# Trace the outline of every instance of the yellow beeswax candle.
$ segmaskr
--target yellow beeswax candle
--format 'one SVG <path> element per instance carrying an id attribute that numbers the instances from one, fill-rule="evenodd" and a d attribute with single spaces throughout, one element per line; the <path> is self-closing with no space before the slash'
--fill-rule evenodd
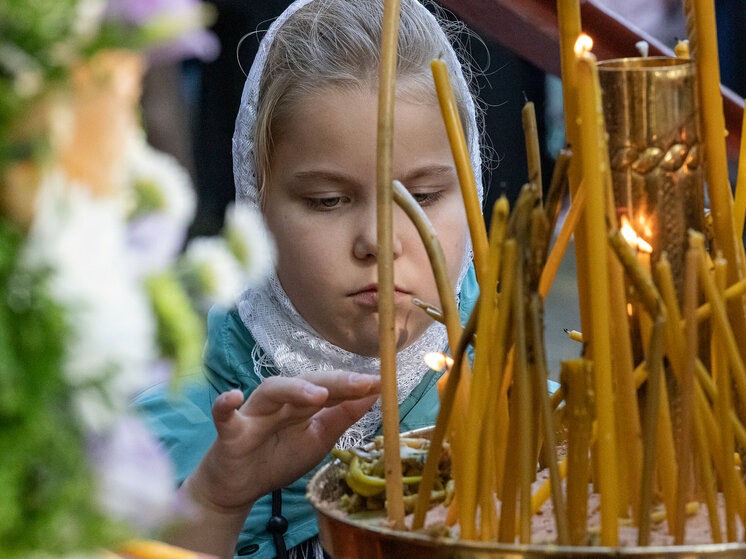
<path id="1" fill-rule="evenodd" d="M 599 136 L 599 119 L 603 119 L 600 103 L 600 89 L 595 57 L 587 51 L 590 47 L 588 36 L 581 36 L 576 43 L 575 52 L 576 58 L 575 65 L 579 120 L 579 152 L 581 156 L 583 182 L 585 186 L 587 199 L 584 219 L 589 261 L 587 284 L 590 296 L 590 331 L 583 330 L 589 337 L 593 362 L 598 428 L 599 477 L 598 481 L 601 500 L 601 545 L 616 546 L 618 542 L 618 522 L 617 515 L 619 507 L 614 401 L 611 371 L 609 288 L 607 261 L 605 187 L 600 149 L 602 142 Z"/>
<path id="2" fill-rule="evenodd" d="M 431 60 L 431 69 L 440 106 L 457 172 L 465 207 L 474 253 L 475 270 L 479 281 L 486 272 L 486 263 L 488 252 L 488 244 L 486 230 L 481 210 L 471 161 L 463 129 L 455 99 L 451 86 L 446 64 L 442 59 Z"/>
<path id="3" fill-rule="evenodd" d="M 527 100 L 522 109 L 522 124 L 524 133 L 527 161 L 528 181 L 534 183 L 537 187 L 540 194 L 542 191 L 542 182 L 541 163 L 540 148 L 534 103 Z"/>
<path id="4" fill-rule="evenodd" d="M 741 239 L 743 235 L 744 225 L 746 218 L 746 111 L 745 109 L 742 125 L 741 139 L 735 195 L 734 213 L 735 231 L 738 239 Z"/>
<path id="5" fill-rule="evenodd" d="M 722 483 L 725 502 L 725 520 L 727 541 L 732 542 L 737 541 L 735 514 L 733 499 L 735 492 L 735 477 L 736 473 L 732 460 L 734 449 L 733 431 L 729 416 L 729 412 L 732 407 L 730 389 L 731 380 L 728 362 L 726 358 L 722 340 L 718 339 L 715 342 L 717 359 L 713 354 L 713 376 L 717 378 L 718 392 L 718 398 L 715 406 L 719 425 L 721 430 L 724 477 Z M 716 284 L 721 297 L 725 289 L 727 263 L 723 258 L 715 258 L 715 268 Z M 692 267 L 697 265 L 696 256 L 696 251 L 690 249 L 687 253 L 688 260 L 692 252 Z M 696 326 L 696 321 L 687 314 L 687 324 L 692 323 Z M 695 286 L 695 296 L 699 294 L 696 291 L 696 274 L 692 280 Z"/>
<path id="6" fill-rule="evenodd" d="M 571 195 L 575 197 L 581 181 L 581 164 L 579 152 L 577 148 L 578 134 L 578 103 L 575 53 L 574 49 L 577 38 L 581 33 L 580 4 L 579 0 L 557 0 L 558 21 L 565 124 L 565 142 L 571 147 L 573 154 L 569 163 L 568 176 Z M 578 294 L 580 305 L 581 328 L 589 332 L 591 307 L 589 302 L 588 275 L 589 260 L 584 220 L 582 216 L 579 225 L 575 232 L 575 244 Z"/>
<path id="7" fill-rule="evenodd" d="M 383 422 L 386 488 L 386 506 L 388 517 L 395 528 L 404 528 L 403 486 L 399 444 L 399 420 L 397 394 L 393 248 L 393 206 L 392 201 L 394 109 L 398 27 L 400 4 L 399 0 L 384 0 L 382 48 L 378 101 L 377 162 L 378 289 L 379 293 L 379 310 L 381 398 Z"/>
<path id="8" fill-rule="evenodd" d="M 697 78 L 706 164 L 705 168 L 707 185 L 713 222 L 715 247 L 721 251 L 729 264 L 728 273 L 728 285 L 739 281 L 743 269 L 742 250 L 737 242 L 733 214 L 733 203 L 728 175 L 725 136 L 726 132 L 721 92 L 714 0 L 691 0 L 696 32 L 696 42 L 694 50 Z M 730 315 L 734 330 L 739 339 L 746 338 L 746 317 L 743 311 L 743 306 L 734 302 L 729 305 Z"/>
<path id="9" fill-rule="evenodd" d="M 585 189 L 581 183 L 572 199 L 571 205 L 564 222 L 545 264 L 540 277 L 538 290 L 541 296 L 545 298 L 550 288 L 563 257 L 573 234 L 576 230 L 579 221 L 584 211 L 586 202 Z"/>
<path id="10" fill-rule="evenodd" d="M 679 40 L 675 46 L 674 51 L 676 57 L 681 58 L 690 58 L 689 40 Z"/>

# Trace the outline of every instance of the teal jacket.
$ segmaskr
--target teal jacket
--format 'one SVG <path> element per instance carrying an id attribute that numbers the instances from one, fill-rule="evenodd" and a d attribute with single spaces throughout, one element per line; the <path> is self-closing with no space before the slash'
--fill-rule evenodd
<path id="1" fill-rule="evenodd" d="M 241 320 L 237 311 L 214 308 L 208 315 L 208 342 L 206 347 L 204 370 L 185 379 L 178 394 L 170 394 L 166 385 L 156 385 L 140 393 L 135 401 L 135 405 L 174 463 L 176 481 L 179 485 L 193 472 L 217 436 L 211 415 L 211 409 L 216 397 L 224 391 L 239 387 L 247 397 L 259 384 L 251 355 L 255 342 Z M 316 535 L 318 530 L 315 512 L 305 496 L 306 487 L 313 471 L 282 490 L 282 513 L 289 525 L 284 537 L 288 549 Z M 271 558 L 276 555 L 271 535 L 264 529 L 271 514 L 271 496 L 267 495 L 255 503 L 240 535 L 236 548 L 237 558 Z M 434 424 L 439 404 L 436 382 L 441 374 L 430 371 L 399 407 L 401 432 Z M 460 311 L 463 322 L 473 306 L 478 295 L 478 288 L 472 268 L 461 286 Z"/>

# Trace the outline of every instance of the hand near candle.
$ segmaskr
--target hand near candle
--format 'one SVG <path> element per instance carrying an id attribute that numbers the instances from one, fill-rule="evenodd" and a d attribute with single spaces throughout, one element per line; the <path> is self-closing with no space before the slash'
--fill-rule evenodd
<path id="1" fill-rule="evenodd" d="M 171 538 L 172 542 L 190 549 L 232 557 L 238 534 L 254 502 L 260 497 L 299 478 L 323 460 L 342 433 L 371 407 L 380 388 L 380 377 L 340 371 L 325 371 L 293 378 L 272 377 L 265 380 L 245 401 L 240 389 L 224 392 L 215 401 L 212 412 L 218 436 L 196 470 L 183 484 L 181 490 L 197 507 L 196 515 Z"/>

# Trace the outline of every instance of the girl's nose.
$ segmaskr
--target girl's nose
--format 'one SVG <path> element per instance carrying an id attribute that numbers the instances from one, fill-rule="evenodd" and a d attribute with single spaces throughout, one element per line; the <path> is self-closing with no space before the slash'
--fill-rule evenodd
<path id="1" fill-rule="evenodd" d="M 371 211 L 366 211 L 364 216 L 359 216 L 357 223 L 358 231 L 355 237 L 353 245 L 353 253 L 356 258 L 362 260 L 377 260 L 378 252 L 377 223 L 377 215 L 374 203 Z M 403 248 L 401 238 L 398 233 L 402 228 L 397 226 L 397 214 L 402 212 L 395 208 L 394 211 L 393 246 L 394 259 L 398 258 L 402 253 Z"/>

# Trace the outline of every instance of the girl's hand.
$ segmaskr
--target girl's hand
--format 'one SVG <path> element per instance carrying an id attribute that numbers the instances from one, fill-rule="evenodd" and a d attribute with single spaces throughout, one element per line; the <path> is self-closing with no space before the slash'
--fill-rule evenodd
<path id="1" fill-rule="evenodd" d="M 209 450 L 195 473 L 187 481 L 190 495 L 197 504 L 223 514 L 246 516 L 255 500 L 275 489 L 293 482 L 318 464 L 327 454 L 344 431 L 364 414 L 373 405 L 380 388 L 380 377 L 340 371 L 329 371 L 294 378 L 274 377 L 267 379 L 243 403 L 243 394 L 239 389 L 220 394 L 213 407 L 213 416 L 219 437 Z"/>

